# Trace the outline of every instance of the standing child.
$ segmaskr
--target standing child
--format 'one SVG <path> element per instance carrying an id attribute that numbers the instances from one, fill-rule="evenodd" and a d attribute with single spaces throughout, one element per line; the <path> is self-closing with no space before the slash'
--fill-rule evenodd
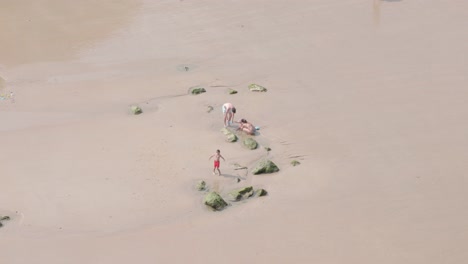
<path id="1" fill-rule="evenodd" d="M 209 160 L 214 157 L 214 162 L 213 175 L 216 175 L 215 171 L 217 168 L 219 175 L 221 175 L 220 168 L 219 170 L 220 162 L 220 158 L 222 158 L 224 162 L 225 161 L 224 157 L 220 154 L 220 150 L 217 150 L 215 154 L 211 156 L 210 156 Z"/>

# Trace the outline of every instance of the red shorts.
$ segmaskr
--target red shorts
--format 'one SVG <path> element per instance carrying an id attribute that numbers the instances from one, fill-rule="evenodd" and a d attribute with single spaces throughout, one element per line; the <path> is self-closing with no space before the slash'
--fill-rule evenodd
<path id="1" fill-rule="evenodd" d="M 219 168 L 220 164 L 220 162 L 215 160 L 214 163 L 214 168 Z"/>

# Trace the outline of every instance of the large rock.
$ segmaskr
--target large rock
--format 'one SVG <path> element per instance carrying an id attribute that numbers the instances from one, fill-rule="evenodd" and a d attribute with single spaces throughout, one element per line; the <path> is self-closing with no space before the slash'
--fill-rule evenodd
<path id="1" fill-rule="evenodd" d="M 232 201 L 239 201 L 247 198 L 253 195 L 254 193 L 253 187 L 249 186 L 250 187 L 246 187 L 234 190 L 228 193 Z"/>
<path id="2" fill-rule="evenodd" d="M 214 192 L 210 192 L 205 196 L 204 201 L 205 204 L 215 210 L 219 210 L 218 211 L 223 209 L 228 205 L 224 200 L 218 193 Z"/>
<path id="3" fill-rule="evenodd" d="M 251 90 L 249 91 L 258 92 L 265 92 L 268 90 L 264 87 L 256 84 L 251 84 L 247 87 Z"/>
<path id="4" fill-rule="evenodd" d="M 141 114 L 142 113 L 142 109 L 138 106 L 137 105 L 133 105 L 132 107 L 131 105 L 131 112 L 135 115 Z"/>
<path id="5" fill-rule="evenodd" d="M 229 142 L 236 142 L 238 138 L 237 137 L 237 136 L 228 129 L 226 128 L 222 128 L 221 131 L 226 137 L 226 140 Z"/>
<path id="6" fill-rule="evenodd" d="M 258 144 L 255 139 L 248 137 L 250 138 L 245 138 L 243 141 L 244 147 L 245 145 L 248 149 L 252 150 L 257 148 Z"/>
<path id="7" fill-rule="evenodd" d="M 194 95 L 198 95 L 199 94 L 204 93 L 207 91 L 204 88 L 200 87 L 192 87 L 194 88 L 190 88 L 190 93 Z"/>
<path id="8" fill-rule="evenodd" d="M 264 159 L 257 163 L 252 171 L 253 174 L 255 175 L 262 174 L 271 173 L 279 171 L 279 169 L 272 161 Z"/>

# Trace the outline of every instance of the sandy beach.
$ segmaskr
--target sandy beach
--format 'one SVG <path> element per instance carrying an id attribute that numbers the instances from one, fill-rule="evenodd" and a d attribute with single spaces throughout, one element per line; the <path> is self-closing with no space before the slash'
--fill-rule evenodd
<path id="1" fill-rule="evenodd" d="M 460 264 L 468 260 L 467 192 L 468 126 L 468 5 L 467 1 L 373 0 L 254 1 L 170 0 L 81 0 L 3 0 L 0 9 L 0 216 L 10 216 L 0 229 L 0 262 L 13 264 L 150 263 L 286 263 L 361 264 L 365 263 Z M 260 147 L 249 151 L 240 142 L 228 143 L 220 130 L 223 126 L 222 105 L 228 101 L 237 108 L 236 119 L 245 118 L 260 128 L 255 138 Z M 211 190 L 224 196 L 232 189 L 249 186 L 266 189 L 269 195 L 236 202 L 216 213 L 203 204 L 204 193 L 194 187 L 203 179 Z M 273 161 L 281 170 L 275 174 L 253 175 L 250 169 L 264 157 Z M 219 148 L 226 161 L 221 161 L 222 176 L 212 176 L 213 162 L 207 159 Z M 247 87 L 253 83 L 266 87 L 268 92 L 251 92 Z M 205 87 L 206 93 L 190 95 L 190 87 Z M 129 109 L 133 104 L 141 107 L 144 113 L 134 116 Z M 249 169 L 237 171 L 236 163 Z M 291 166 L 293 160 L 301 165 Z"/>

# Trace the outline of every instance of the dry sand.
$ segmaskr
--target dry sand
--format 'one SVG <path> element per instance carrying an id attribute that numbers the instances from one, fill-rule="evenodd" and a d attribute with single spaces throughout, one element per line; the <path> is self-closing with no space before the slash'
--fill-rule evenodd
<path id="1" fill-rule="evenodd" d="M 467 195 L 468 37 L 468 5 L 466 1 L 405 0 L 223 1 L 206 0 L 144 1 L 3 0 L 0 12 L 0 86 L 0 95 L 14 91 L 14 100 L 0 100 L 1 173 L 0 214 L 13 218 L 0 229 L 0 263 L 68 263 L 246 263 L 382 263 L 461 264 L 468 259 Z M 256 138 L 262 146 L 253 152 L 226 142 L 219 131 L 222 125 L 221 105 L 229 101 L 238 108 L 237 118 L 245 118 L 261 128 Z M 251 185 L 269 190 L 269 196 L 235 204 L 220 212 L 211 212 L 202 203 L 203 195 L 193 188 L 198 180 L 206 180 L 211 189 L 224 193 L 234 187 Z M 282 170 L 274 175 L 256 176 L 234 169 L 235 162 L 250 167 L 258 158 L 268 155 Z M 222 177 L 211 175 L 212 163 L 207 159 L 218 147 L 227 160 L 221 163 Z M 257 82 L 270 90 L 266 93 L 250 93 L 246 85 Z M 186 95 L 189 87 L 201 84 L 208 92 L 197 96 Z M 138 103 L 144 110 L 142 116 L 129 115 L 128 106 Z M 298 159 L 302 164 L 293 168 L 289 161 Z M 240 92 L 229 96 L 228 87 Z M 207 113 L 207 106 L 214 106 L 214 111 Z M 269 155 L 262 147 L 272 147 Z"/>

